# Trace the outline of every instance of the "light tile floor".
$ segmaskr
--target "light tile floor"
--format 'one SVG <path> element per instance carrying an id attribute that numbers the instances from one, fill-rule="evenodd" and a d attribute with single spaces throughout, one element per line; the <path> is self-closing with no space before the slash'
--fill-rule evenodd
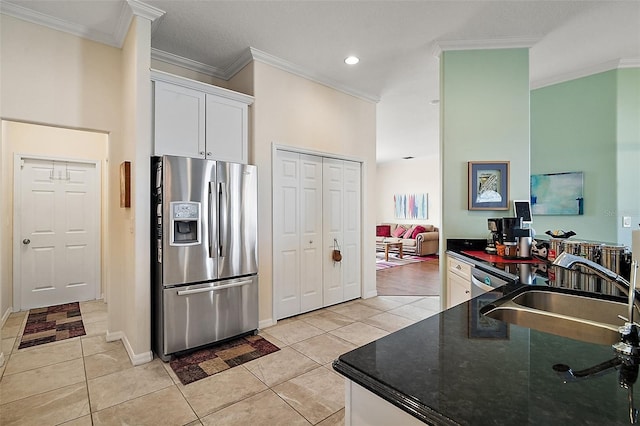
<path id="1" fill-rule="evenodd" d="M 185 386 L 181 384 L 169 366 L 157 359 L 144 365 L 133 367 L 121 342 L 105 342 L 107 305 L 99 301 L 80 303 L 87 336 L 19 350 L 20 337 L 26 321 L 26 312 L 11 314 L 2 329 L 2 347 L 6 361 L 0 369 L 0 421 L 2 425 L 161 425 L 340 425 L 344 424 L 344 378 L 332 370 L 331 363 L 341 354 L 439 312 L 440 304 L 439 297 L 383 296 L 369 299 L 348 302 L 280 321 L 274 326 L 261 330 L 260 334 L 280 347 L 279 351 Z"/>

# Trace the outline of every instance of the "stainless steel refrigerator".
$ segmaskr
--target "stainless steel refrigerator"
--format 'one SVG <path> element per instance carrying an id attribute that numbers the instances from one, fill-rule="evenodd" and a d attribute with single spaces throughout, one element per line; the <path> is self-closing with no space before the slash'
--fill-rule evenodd
<path id="1" fill-rule="evenodd" d="M 171 355 L 257 330 L 258 322 L 257 212 L 257 172 L 255 166 L 183 157 L 164 156 L 152 158 L 152 236 L 151 240 L 152 262 L 152 345 L 156 354 L 166 362 Z"/>

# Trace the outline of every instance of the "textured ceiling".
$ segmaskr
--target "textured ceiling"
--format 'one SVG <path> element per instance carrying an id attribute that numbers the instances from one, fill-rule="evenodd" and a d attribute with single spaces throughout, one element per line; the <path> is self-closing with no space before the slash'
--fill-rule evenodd
<path id="1" fill-rule="evenodd" d="M 437 153 L 438 139 L 439 107 L 429 102 L 439 97 L 437 46 L 453 42 L 458 46 L 489 46 L 511 41 L 526 41 L 530 46 L 530 75 L 533 86 L 555 81 L 562 76 L 574 76 L 582 70 L 598 70 L 603 64 L 624 59 L 640 60 L 640 1 L 285 1 L 228 1 L 150 0 L 145 3 L 167 12 L 156 27 L 152 37 L 153 48 L 224 70 L 231 66 L 248 48 L 252 47 L 287 61 L 368 98 L 378 99 L 377 161 L 387 161 L 407 156 L 421 157 Z M 116 34 L 127 4 L 121 0 L 11 1 L 2 3 L 12 3 L 105 34 Z M 359 56 L 362 62 L 354 67 L 347 67 L 342 60 L 351 53 Z"/>

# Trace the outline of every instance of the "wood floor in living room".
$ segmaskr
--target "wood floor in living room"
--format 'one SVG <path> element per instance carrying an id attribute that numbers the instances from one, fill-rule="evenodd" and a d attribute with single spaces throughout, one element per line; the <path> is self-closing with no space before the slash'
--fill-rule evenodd
<path id="1" fill-rule="evenodd" d="M 439 260 L 438 258 L 386 269 L 376 271 L 376 280 L 377 294 L 380 296 L 386 295 L 391 296 L 401 295 L 406 296 L 439 296 L 441 292 L 441 279 L 439 273 Z"/>

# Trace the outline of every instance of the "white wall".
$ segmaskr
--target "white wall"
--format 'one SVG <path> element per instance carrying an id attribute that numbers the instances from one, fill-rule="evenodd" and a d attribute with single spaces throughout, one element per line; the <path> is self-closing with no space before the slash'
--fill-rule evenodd
<path id="1" fill-rule="evenodd" d="M 416 158 L 408 160 L 400 160 L 381 163 L 377 165 L 375 194 L 376 200 L 376 223 L 390 222 L 395 223 L 424 223 L 440 227 L 441 204 L 440 199 L 440 161 L 439 156 L 436 152 L 433 156 Z M 427 220 L 405 219 L 396 219 L 394 212 L 394 194 L 419 194 L 428 193 L 428 216 Z"/>

